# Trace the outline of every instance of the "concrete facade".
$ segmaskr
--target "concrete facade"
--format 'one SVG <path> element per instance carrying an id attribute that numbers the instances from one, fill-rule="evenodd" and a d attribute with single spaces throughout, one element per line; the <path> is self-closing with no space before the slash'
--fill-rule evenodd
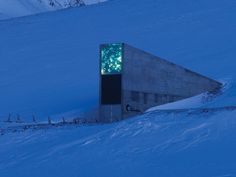
<path id="1" fill-rule="evenodd" d="M 213 92 L 221 88 L 222 84 L 214 80 L 172 63 L 126 44 L 122 44 L 122 70 L 119 74 L 121 75 L 121 102 L 117 104 L 102 104 L 102 93 L 100 96 L 100 121 L 105 122 L 110 122 L 127 118 L 141 113 L 151 107 L 180 100 L 197 95 L 204 92 Z M 102 89 L 101 85 L 103 81 L 101 74 L 100 84 L 100 93 Z"/>

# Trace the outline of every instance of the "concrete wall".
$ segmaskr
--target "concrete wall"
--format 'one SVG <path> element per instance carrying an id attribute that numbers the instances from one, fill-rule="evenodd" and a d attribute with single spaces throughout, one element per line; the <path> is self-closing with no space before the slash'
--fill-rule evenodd
<path id="1" fill-rule="evenodd" d="M 221 87 L 220 83 L 216 81 L 194 72 L 160 58 L 126 44 L 123 44 L 122 74 L 121 93 L 121 104 L 117 105 L 101 105 L 101 89 L 100 92 L 100 122 L 110 122 L 124 119 L 125 118 L 139 114 L 151 107 L 187 98 L 208 91 L 213 92 L 217 90 Z M 127 111 L 126 106 L 131 105 L 133 111 Z M 100 81 L 100 89 L 101 87 L 101 79 Z"/>
<path id="2" fill-rule="evenodd" d="M 100 110 L 99 121 L 102 122 L 107 122 L 107 123 L 116 121 L 121 120 L 123 116 L 122 115 L 122 110 L 121 105 L 100 105 Z"/>
<path id="3" fill-rule="evenodd" d="M 186 98 L 208 91 L 214 91 L 220 88 L 221 84 L 217 81 L 213 80 L 194 72 L 150 54 L 143 51 L 130 46 L 124 43 L 124 49 L 123 68 L 122 73 L 123 77 L 122 82 L 122 97 L 123 102 L 122 107 L 123 107 L 124 117 L 125 117 L 137 114 L 138 113 L 129 113 L 124 110 L 127 104 L 132 105 L 136 109 L 143 111 L 153 106 L 159 105 L 175 101 Z"/>

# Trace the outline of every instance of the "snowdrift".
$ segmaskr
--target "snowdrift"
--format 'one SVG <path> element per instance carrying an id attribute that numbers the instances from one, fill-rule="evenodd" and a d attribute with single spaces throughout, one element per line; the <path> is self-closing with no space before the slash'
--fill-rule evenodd
<path id="1" fill-rule="evenodd" d="M 41 13 L 49 11 L 53 11 L 62 9 L 66 8 L 75 7 L 81 6 L 85 4 L 86 5 L 96 4 L 97 3 L 107 1 L 105 0 L 85 0 L 81 1 L 75 0 L 8 0 L 6 1 L 2 0 L 1 2 L 0 0 L 0 20 L 5 19 L 13 18 L 17 17 L 24 16 Z"/>
<path id="2" fill-rule="evenodd" d="M 94 6 L 79 8 L 4 21 L 0 21 L 0 120 L 4 121 L 10 112 L 14 117 L 18 114 L 27 121 L 31 121 L 33 113 L 41 121 L 47 120 L 47 116 L 51 116 L 56 119 L 65 113 L 77 115 L 84 110 L 96 107 L 98 100 L 98 44 L 112 42 L 125 42 L 212 78 L 229 83 L 229 87 L 218 97 L 205 104 L 189 102 L 181 103 L 180 109 L 190 104 L 196 108 L 201 107 L 220 107 L 236 105 L 236 87 L 235 83 L 236 75 L 235 49 L 236 43 L 236 2 L 232 0 L 225 1 L 217 0 L 182 1 L 168 0 L 149 0 L 143 1 L 129 0 L 123 1 L 116 0 Z M 75 177 L 79 176 L 108 177 L 180 176 L 203 177 L 236 176 L 236 162 L 235 158 L 236 138 L 236 127 L 235 110 L 193 114 L 188 112 L 172 113 L 153 111 L 130 120 L 108 125 L 69 127 L 51 129 L 33 130 L 6 134 L 0 137 L 0 175 L 6 177 L 18 176 L 16 177 L 39 176 Z M 174 108 L 170 105 L 168 109 Z"/>
<path id="3" fill-rule="evenodd" d="M 98 68 L 99 44 L 111 42 L 125 42 L 183 66 L 217 80 L 230 80 L 231 90 L 215 104 L 222 106 L 234 105 L 236 101 L 236 94 L 234 81 L 236 64 L 235 59 L 235 1 L 224 2 L 220 1 L 201 1 L 193 3 L 186 0 L 179 4 L 174 1 L 149 0 L 145 3 L 132 0 L 126 1 L 113 1 L 94 6 L 90 6 L 63 11 L 21 18 L 0 22 L 0 56 L 1 60 L 0 71 L 0 108 L 0 116 L 7 117 L 9 113 L 14 114 L 19 114 L 27 120 L 31 120 L 33 114 L 44 121 L 48 116 L 60 115 L 66 112 L 80 112 L 85 108 L 96 107 L 98 100 Z"/>

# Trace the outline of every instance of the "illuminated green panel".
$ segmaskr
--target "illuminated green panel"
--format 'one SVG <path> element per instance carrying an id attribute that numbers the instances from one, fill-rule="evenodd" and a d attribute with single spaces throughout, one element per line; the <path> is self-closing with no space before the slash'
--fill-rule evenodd
<path id="1" fill-rule="evenodd" d="M 101 74 L 116 74 L 121 73 L 122 67 L 122 44 L 107 44 L 109 45 L 104 45 L 101 49 Z"/>

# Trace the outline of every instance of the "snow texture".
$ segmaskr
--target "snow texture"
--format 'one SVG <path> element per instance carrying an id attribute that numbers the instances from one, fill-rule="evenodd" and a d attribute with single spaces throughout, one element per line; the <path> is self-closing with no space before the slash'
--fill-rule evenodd
<path id="1" fill-rule="evenodd" d="M 62 9 L 70 7 L 74 7 L 84 5 L 84 4 L 88 5 L 95 4 L 100 2 L 104 2 L 106 0 L 0 0 L 0 20 L 2 19 L 6 19 L 16 17 L 29 15 L 36 14 L 44 12 Z"/>
<path id="2" fill-rule="evenodd" d="M 7 119 L 10 112 L 15 120 L 18 113 L 25 121 L 32 121 L 32 113 L 36 116 L 38 120 L 45 121 L 49 115 L 55 120 L 63 115 L 77 115 L 82 111 L 98 106 L 98 69 L 99 43 L 125 42 L 139 48 L 217 80 L 226 83 L 225 89 L 216 97 L 202 102 L 204 94 L 166 107 L 167 109 L 236 106 L 236 61 L 236 34 L 236 0 L 223 0 L 184 0 L 180 1 L 172 0 L 148 0 L 144 1 L 130 0 L 114 0 L 105 3 L 49 13 L 8 20 L 0 21 L 0 128 L 6 125 L 1 122 Z M 236 142 L 236 126 L 235 111 L 224 110 L 206 113 L 176 112 L 159 112 L 155 109 L 141 116 L 117 123 L 105 125 L 55 128 L 12 133 L 0 136 L 0 176 L 7 177 L 49 177 L 53 176 L 62 177 L 112 177 L 154 177 L 158 176 L 169 177 L 175 176 L 188 177 L 236 177 L 236 160 L 235 156 Z"/>

